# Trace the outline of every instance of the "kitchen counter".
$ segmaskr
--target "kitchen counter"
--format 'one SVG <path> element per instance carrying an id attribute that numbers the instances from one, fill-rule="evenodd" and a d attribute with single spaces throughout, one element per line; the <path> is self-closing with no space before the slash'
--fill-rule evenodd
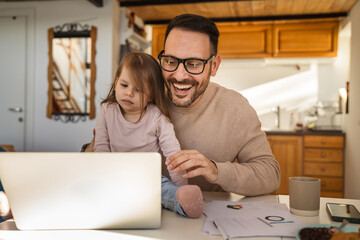
<path id="1" fill-rule="evenodd" d="M 268 135 L 295 135 L 299 136 L 308 135 L 315 135 L 334 136 L 345 136 L 345 134 L 343 131 L 339 130 L 305 130 L 297 131 L 293 130 L 277 129 L 264 129 L 266 130 L 262 130 Z"/>

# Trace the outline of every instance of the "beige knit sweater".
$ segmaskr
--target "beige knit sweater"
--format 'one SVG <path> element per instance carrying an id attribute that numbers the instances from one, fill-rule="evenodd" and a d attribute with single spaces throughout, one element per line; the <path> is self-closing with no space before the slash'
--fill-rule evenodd
<path id="1" fill-rule="evenodd" d="M 225 88 L 215 83 L 210 83 L 199 102 L 194 107 L 177 107 L 171 103 L 170 112 L 176 135 L 180 143 L 182 149 L 193 149 L 197 150 L 209 159 L 214 161 L 218 169 L 218 178 L 216 182 L 222 189 L 226 191 L 248 196 L 260 195 L 273 192 L 278 188 L 280 181 L 280 169 L 278 164 L 274 157 L 267 141 L 265 133 L 261 129 L 261 124 L 254 109 L 250 105 L 246 99 L 239 93 Z M 194 184 L 198 185 L 205 191 L 212 191 L 217 186 L 207 182 L 203 177 L 189 178 L 189 184 Z M 239 163 L 233 161 L 237 158 Z"/>

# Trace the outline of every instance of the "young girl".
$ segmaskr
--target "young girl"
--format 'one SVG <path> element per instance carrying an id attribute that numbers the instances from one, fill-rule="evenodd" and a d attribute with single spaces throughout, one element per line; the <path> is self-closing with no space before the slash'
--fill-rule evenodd
<path id="1" fill-rule="evenodd" d="M 94 150 L 97 152 L 158 152 L 160 149 L 166 158 L 180 150 L 180 145 L 175 135 L 173 126 L 169 120 L 169 113 L 166 104 L 164 85 L 161 69 L 156 60 L 150 55 L 143 53 L 128 53 L 122 60 L 119 66 L 112 86 L 106 99 L 101 103 L 95 130 L 95 146 Z M 171 181 L 162 175 L 162 206 L 179 214 L 193 218 L 197 218 L 201 216 L 203 208 L 202 195 L 200 188 L 194 185 L 187 185 L 187 180 L 182 178 L 182 174 L 177 174 L 170 171 Z"/>

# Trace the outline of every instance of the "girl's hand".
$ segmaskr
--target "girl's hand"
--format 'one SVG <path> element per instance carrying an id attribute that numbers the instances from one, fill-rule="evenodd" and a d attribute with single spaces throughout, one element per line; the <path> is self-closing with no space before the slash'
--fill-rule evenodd
<path id="1" fill-rule="evenodd" d="M 208 159 L 203 155 L 196 150 L 181 150 L 168 158 L 165 163 L 169 171 L 174 171 L 175 173 L 179 173 L 183 171 L 187 172 L 182 176 L 185 178 L 190 178 L 198 176 L 203 176 L 208 182 L 213 183 L 217 180 L 218 176 L 218 172 L 215 163 Z"/>

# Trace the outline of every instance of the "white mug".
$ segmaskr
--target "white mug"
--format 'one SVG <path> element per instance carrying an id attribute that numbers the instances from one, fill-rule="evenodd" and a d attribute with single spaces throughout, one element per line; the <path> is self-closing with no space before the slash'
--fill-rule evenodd
<path id="1" fill-rule="evenodd" d="M 290 212 L 297 215 L 306 216 L 315 216 L 319 215 L 320 199 L 320 187 L 321 189 L 320 179 L 311 177 L 289 177 L 289 198 Z"/>

